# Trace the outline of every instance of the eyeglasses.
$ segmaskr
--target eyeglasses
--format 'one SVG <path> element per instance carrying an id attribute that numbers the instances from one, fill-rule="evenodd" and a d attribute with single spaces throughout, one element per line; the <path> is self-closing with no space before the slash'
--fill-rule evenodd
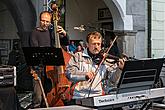
<path id="1" fill-rule="evenodd" d="M 50 24 L 50 21 L 40 20 L 41 23 Z"/>

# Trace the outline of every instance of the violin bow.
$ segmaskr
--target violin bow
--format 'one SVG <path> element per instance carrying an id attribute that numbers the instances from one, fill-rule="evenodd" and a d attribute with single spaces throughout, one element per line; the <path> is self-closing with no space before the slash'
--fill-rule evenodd
<path id="1" fill-rule="evenodd" d="M 88 96 L 88 98 L 91 90 L 91 87 L 95 79 L 97 74 L 96 74 L 98 71 L 100 67 L 104 61 L 106 57 L 106 54 L 108 54 L 114 43 L 118 37 L 119 36 L 115 36 L 115 37 L 112 42 L 108 49 L 107 50 L 103 55 L 103 57 L 101 61 L 96 69 L 94 73 L 95 73 L 94 76 L 94 78 L 93 78 L 91 83 L 89 87 L 90 88 Z M 96 85 L 97 86 L 100 82 Z"/>

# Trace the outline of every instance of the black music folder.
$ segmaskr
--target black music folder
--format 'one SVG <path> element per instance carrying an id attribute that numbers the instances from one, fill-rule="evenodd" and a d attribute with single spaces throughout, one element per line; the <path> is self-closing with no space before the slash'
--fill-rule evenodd
<path id="1" fill-rule="evenodd" d="M 117 93 L 133 92 L 134 91 L 144 90 L 154 88 L 155 84 L 158 82 L 161 69 L 163 65 L 164 59 L 165 58 L 160 58 L 156 59 L 148 59 L 140 60 L 130 61 L 126 61 L 122 72 L 120 77 L 119 82 L 117 86 Z"/>
<path id="2" fill-rule="evenodd" d="M 64 61 L 63 54 L 61 48 L 49 47 L 23 47 L 23 49 L 22 47 L 23 51 L 27 65 L 32 66 L 37 66 L 41 64 L 41 65 L 56 66 L 64 65 L 65 64 Z"/>

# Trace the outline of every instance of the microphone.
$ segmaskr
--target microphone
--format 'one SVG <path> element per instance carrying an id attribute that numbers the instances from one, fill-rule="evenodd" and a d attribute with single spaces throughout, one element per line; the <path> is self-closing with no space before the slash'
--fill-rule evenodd
<path id="1" fill-rule="evenodd" d="M 84 25 L 79 26 L 81 27 L 74 27 L 75 30 L 79 30 L 81 32 L 85 31 Z"/>

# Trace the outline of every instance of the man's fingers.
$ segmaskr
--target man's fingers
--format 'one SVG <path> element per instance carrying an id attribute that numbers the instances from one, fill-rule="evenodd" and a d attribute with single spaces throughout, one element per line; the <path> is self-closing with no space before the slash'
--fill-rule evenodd
<path id="1" fill-rule="evenodd" d="M 90 72 L 90 79 L 93 79 L 95 75 L 94 72 Z"/>

